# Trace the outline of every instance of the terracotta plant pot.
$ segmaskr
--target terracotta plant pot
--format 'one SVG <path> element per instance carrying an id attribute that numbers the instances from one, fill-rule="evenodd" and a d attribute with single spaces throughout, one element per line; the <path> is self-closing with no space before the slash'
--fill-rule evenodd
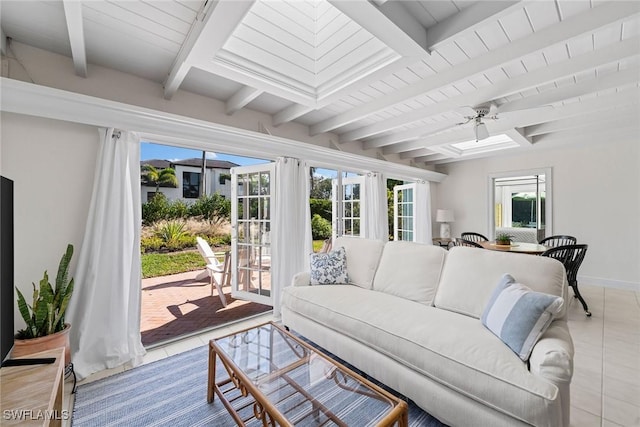
<path id="1" fill-rule="evenodd" d="M 65 366 L 71 362 L 70 351 L 69 333 L 71 328 L 71 324 L 65 323 L 65 327 L 63 330 L 53 334 L 41 337 L 28 339 L 14 339 L 14 346 L 10 356 L 15 358 L 29 355 L 48 350 L 64 347 L 65 349 Z"/>

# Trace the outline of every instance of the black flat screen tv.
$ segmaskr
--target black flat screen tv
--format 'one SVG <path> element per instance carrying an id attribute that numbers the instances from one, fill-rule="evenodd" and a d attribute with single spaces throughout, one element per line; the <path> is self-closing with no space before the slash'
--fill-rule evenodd
<path id="1" fill-rule="evenodd" d="M 14 215 L 13 192 L 13 181 L 4 177 L 0 177 L 0 324 L 0 362 L 4 362 L 12 348 L 14 343 L 14 253 Z"/>

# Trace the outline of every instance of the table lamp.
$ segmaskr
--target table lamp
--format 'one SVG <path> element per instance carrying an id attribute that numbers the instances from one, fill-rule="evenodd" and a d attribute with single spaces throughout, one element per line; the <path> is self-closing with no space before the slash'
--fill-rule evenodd
<path id="1" fill-rule="evenodd" d="M 436 215 L 436 222 L 441 223 L 440 228 L 440 238 L 450 238 L 451 236 L 449 223 L 454 221 L 454 216 L 452 210 L 438 209 Z"/>

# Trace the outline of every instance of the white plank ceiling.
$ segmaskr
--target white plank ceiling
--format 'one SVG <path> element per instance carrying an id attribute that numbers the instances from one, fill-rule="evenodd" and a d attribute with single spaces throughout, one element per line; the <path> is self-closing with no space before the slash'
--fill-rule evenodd
<path id="1" fill-rule="evenodd" d="M 395 153 L 418 164 L 435 164 L 567 144 L 580 144 L 585 136 L 610 131 L 621 137 L 640 136 L 638 102 L 640 98 L 640 1 L 551 0 L 525 1 L 277 0 L 231 0 L 23 1 L 1 0 L 1 32 L 12 40 L 71 57 L 78 75 L 87 73 L 87 64 L 97 64 L 163 83 L 167 100 L 180 89 L 225 101 L 228 115 L 247 107 L 271 115 L 274 127 L 292 121 L 308 126 L 310 135 L 333 131 L 342 143 L 356 143 L 383 156 Z M 491 137 L 475 142 L 474 124 L 484 123 Z M 468 120 L 482 104 L 492 109 L 485 117 Z"/>

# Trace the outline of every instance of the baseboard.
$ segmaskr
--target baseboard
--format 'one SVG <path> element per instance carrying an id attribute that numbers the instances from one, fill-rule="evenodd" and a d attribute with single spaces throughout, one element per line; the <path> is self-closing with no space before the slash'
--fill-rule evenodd
<path id="1" fill-rule="evenodd" d="M 577 278 L 579 284 L 582 283 L 589 285 L 599 286 L 601 287 L 612 288 L 628 290 L 638 292 L 640 292 L 640 283 L 636 282 L 624 281 L 619 280 L 579 275 Z"/>

